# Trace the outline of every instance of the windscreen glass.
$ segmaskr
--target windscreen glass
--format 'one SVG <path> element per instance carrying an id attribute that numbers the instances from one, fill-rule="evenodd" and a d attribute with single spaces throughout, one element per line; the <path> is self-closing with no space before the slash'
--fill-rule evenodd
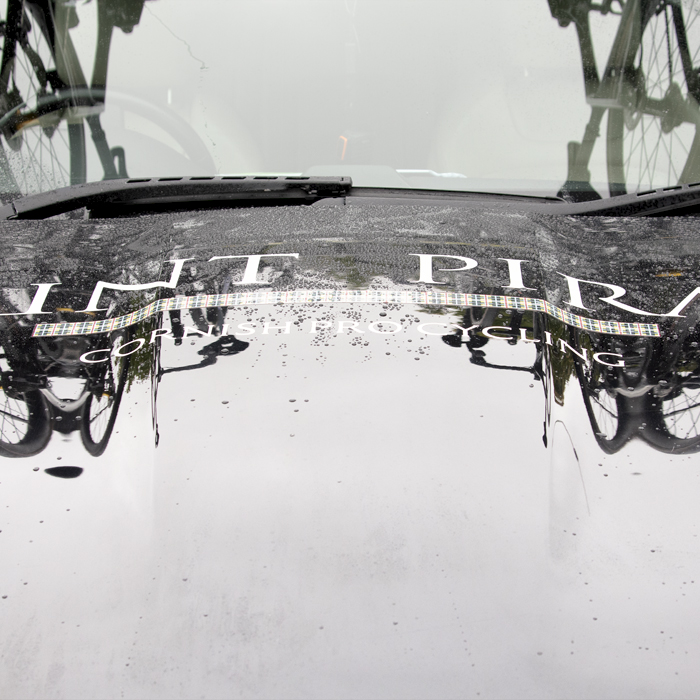
<path id="1" fill-rule="evenodd" d="M 123 177 L 259 174 L 350 175 L 356 186 L 531 193 L 589 199 L 700 181 L 700 139 L 695 139 L 698 121 L 700 28 L 697 3 L 660 0 L 517 0 L 208 0 L 196 3 L 177 0 L 9 1 L 3 8 L 2 65 L 0 72 L 0 187 L 6 199 L 74 184 Z"/>

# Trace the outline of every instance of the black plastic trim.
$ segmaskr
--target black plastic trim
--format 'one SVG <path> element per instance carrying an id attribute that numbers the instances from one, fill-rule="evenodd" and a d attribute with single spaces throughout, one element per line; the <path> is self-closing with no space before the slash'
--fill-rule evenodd
<path id="1" fill-rule="evenodd" d="M 312 204 L 326 199 L 359 204 L 380 203 L 433 205 L 446 204 L 465 207 L 495 203 L 524 211 L 559 216 L 598 216 L 621 217 L 698 215 L 700 211 L 700 183 L 674 186 L 592 201 L 572 203 L 553 197 L 540 197 L 482 192 L 353 187 L 350 177 L 271 176 L 205 176 L 119 179 L 73 186 L 22 198 L 0 207 L 0 220 L 42 219 L 83 208 L 98 216 L 116 216 L 147 211 L 162 211 L 213 206 L 236 206 Z"/>
<path id="2" fill-rule="evenodd" d="M 549 207 L 537 208 L 539 212 L 560 215 L 587 216 L 631 217 L 654 216 L 680 216 L 700 213 L 700 183 L 684 184 L 586 202 L 559 204 Z"/>
<path id="3" fill-rule="evenodd" d="M 204 202 L 234 202 L 262 200 L 273 200 L 277 203 L 300 204 L 311 204 L 323 198 L 345 196 L 353 185 L 350 177 L 334 177 L 236 176 L 208 176 L 204 177 L 158 178 L 136 178 L 111 180 L 72 186 L 18 199 L 0 208 L 0 220 L 23 219 L 43 219 L 85 207 L 89 209 L 108 210 L 155 204 L 161 206 L 169 204 L 181 208 L 189 203 L 200 205 Z"/>

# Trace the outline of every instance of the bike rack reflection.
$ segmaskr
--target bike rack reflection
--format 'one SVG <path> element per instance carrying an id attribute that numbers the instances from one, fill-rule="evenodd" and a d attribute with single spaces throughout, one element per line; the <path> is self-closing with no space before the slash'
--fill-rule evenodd
<path id="1" fill-rule="evenodd" d="M 13 458 L 30 457 L 38 454 L 46 448 L 54 430 L 65 435 L 78 432 L 83 445 L 90 455 L 99 456 L 103 454 L 110 440 L 123 396 L 129 389 L 130 383 L 139 372 L 132 355 L 119 356 L 119 348 L 130 342 L 135 332 L 132 328 L 122 330 L 103 336 L 76 336 L 61 338 L 31 338 L 32 326 L 21 320 L 0 331 L 0 456 Z M 160 338 L 152 347 L 147 366 L 153 386 L 153 412 L 157 443 L 157 422 L 155 418 L 155 401 L 158 385 L 165 374 L 202 368 L 216 363 L 219 357 L 238 354 L 250 345 L 232 335 L 220 335 L 223 324 L 217 323 L 210 331 L 217 338 L 203 347 L 196 353 L 203 358 L 200 362 L 180 367 L 163 369 L 160 365 Z M 185 334 L 179 311 L 172 311 L 170 317 L 175 345 L 180 345 Z M 90 364 L 80 360 L 86 352 L 109 351 L 109 361 Z M 193 309 L 191 313 L 196 328 L 209 330 L 200 309 Z"/>
<path id="2" fill-rule="evenodd" d="M 462 325 L 469 330 L 465 334 L 461 329 L 442 338 L 450 347 L 464 347 L 470 352 L 470 362 L 484 368 L 528 372 L 542 384 L 545 396 L 545 414 L 543 440 L 546 446 L 553 401 L 563 406 L 573 376 L 579 385 L 596 441 L 604 452 L 612 455 L 633 439 L 639 439 L 658 451 L 674 454 L 688 454 L 700 451 L 700 325 L 688 318 L 677 320 L 664 328 L 659 339 L 588 334 L 553 320 L 540 313 L 501 309 L 471 309 L 464 314 Z M 522 343 L 522 333 L 535 347 L 535 360 L 531 366 L 500 365 L 488 361 L 486 348 L 492 339 L 483 334 L 483 329 L 500 326 L 509 332 L 507 342 L 512 345 Z M 575 353 L 560 353 L 556 345 L 560 339 L 574 348 L 585 349 L 584 360 Z M 591 361 L 597 353 L 603 353 L 607 364 Z"/>

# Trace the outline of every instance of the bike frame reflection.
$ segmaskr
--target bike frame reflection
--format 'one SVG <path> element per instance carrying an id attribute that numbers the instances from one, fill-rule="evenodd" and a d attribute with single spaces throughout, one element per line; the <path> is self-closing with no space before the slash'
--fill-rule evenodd
<path id="1" fill-rule="evenodd" d="M 46 448 L 54 430 L 65 435 L 77 432 L 86 451 L 96 457 L 103 454 L 110 440 L 124 393 L 128 390 L 132 348 L 126 349 L 135 333 L 134 329 L 123 329 L 104 336 L 77 336 L 61 338 L 31 338 L 32 325 L 21 319 L 0 330 L 0 457 L 28 457 L 36 455 Z M 150 354 L 154 425 L 157 439 L 156 401 L 158 385 L 165 374 L 202 368 L 214 364 L 220 356 L 234 355 L 246 349 L 249 344 L 230 335 L 221 335 L 222 325 L 219 321 L 210 331 L 217 338 L 197 352 L 203 358 L 199 363 L 173 368 L 162 368 L 160 364 L 160 340 L 142 351 Z M 181 344 L 185 330 L 180 318 L 180 311 L 171 312 L 172 331 L 176 347 Z M 196 328 L 203 324 L 203 315 L 198 308 L 190 311 Z M 73 313 L 59 310 L 61 318 L 69 321 Z M 101 361 L 85 362 L 85 356 L 101 357 Z"/>
<path id="2" fill-rule="evenodd" d="M 700 451 L 700 329 L 691 317 L 668 324 L 660 338 L 636 338 L 588 334 L 555 321 L 537 312 L 491 309 L 471 309 L 464 314 L 463 325 L 470 330 L 465 333 L 461 330 L 443 337 L 443 342 L 452 347 L 464 347 L 470 352 L 470 362 L 485 368 L 528 372 L 543 385 L 545 396 L 545 414 L 543 440 L 546 446 L 552 400 L 563 405 L 565 385 L 574 375 L 580 387 L 588 416 L 598 445 L 607 454 L 615 453 L 633 439 L 640 439 L 658 451 L 674 454 L 686 454 Z M 535 361 L 529 367 L 488 363 L 485 347 L 495 338 L 490 329 L 508 329 L 507 342 L 514 345 L 524 341 L 532 343 L 536 349 Z M 582 351 L 565 354 L 556 351 L 557 340 Z M 594 356 L 604 360 L 596 363 Z"/>

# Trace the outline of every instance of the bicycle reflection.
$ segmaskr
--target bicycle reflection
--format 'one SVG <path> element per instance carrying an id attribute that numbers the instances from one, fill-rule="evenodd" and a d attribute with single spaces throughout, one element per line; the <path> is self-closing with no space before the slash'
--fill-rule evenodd
<path id="1" fill-rule="evenodd" d="M 551 14 L 561 27 L 575 26 L 577 35 L 586 100 L 590 107 L 590 117 L 580 141 L 570 141 L 567 147 L 568 161 L 567 179 L 557 195 L 572 201 L 582 202 L 602 198 L 591 182 L 592 156 L 596 142 L 603 133 L 605 138 L 608 190 L 611 197 L 652 189 L 695 182 L 700 178 L 699 163 L 700 86 L 697 57 L 700 35 L 692 4 L 669 0 L 547 0 Z M 614 31 L 611 47 L 600 72 L 596 48 L 600 48 L 597 34 L 605 25 Z M 595 14 L 605 18 L 591 22 L 590 16 Z M 607 124 L 603 128 L 603 119 L 607 113 Z"/>
<path id="2" fill-rule="evenodd" d="M 491 309 L 471 309 L 465 313 L 462 325 L 469 329 L 466 334 L 461 330 L 443 337 L 443 342 L 452 347 L 464 347 L 470 352 L 470 362 L 485 368 L 529 372 L 542 383 L 545 396 L 545 414 L 543 440 L 546 446 L 552 401 L 563 405 L 567 382 L 575 375 L 596 440 L 603 452 L 614 454 L 632 440 L 639 439 L 658 451 L 675 454 L 687 454 L 700 451 L 700 330 L 688 318 L 667 329 L 660 338 L 646 338 L 590 335 L 551 320 L 538 313 Z M 483 329 L 508 326 L 510 345 L 521 343 L 520 328 L 524 328 L 536 350 L 535 361 L 529 366 L 500 365 L 488 361 L 486 348 L 493 339 L 484 335 Z M 554 337 L 564 338 L 573 347 L 586 348 L 585 360 L 575 352 L 566 354 L 557 351 L 555 345 L 546 341 Z M 600 352 L 608 359 L 623 357 L 625 362 L 594 362 L 589 359 Z"/>
<path id="3" fill-rule="evenodd" d="M 58 338 L 31 338 L 31 326 L 20 321 L 0 331 L 0 456 L 12 458 L 30 457 L 39 454 L 47 447 L 54 431 L 66 435 L 78 433 L 83 446 L 90 455 L 97 457 L 104 453 L 112 435 L 122 399 L 135 375 L 139 373 L 131 353 L 120 354 L 120 348 L 131 341 L 133 330 L 120 330 L 104 336 L 86 336 Z M 219 358 L 238 354 L 250 345 L 232 335 L 221 335 L 222 325 L 207 329 L 215 338 L 196 353 L 203 358 L 197 363 L 165 369 L 160 366 L 160 338 L 154 345 L 149 369 L 151 374 L 154 423 L 157 386 L 167 373 L 195 370 L 215 364 Z M 179 311 L 171 314 L 172 334 L 176 345 L 181 344 L 186 331 L 180 320 Z M 82 468 L 57 468 L 46 472 L 62 478 L 73 478 L 80 475 Z M 86 354 L 101 351 L 108 356 L 108 361 L 87 363 L 80 360 Z M 194 309 L 192 315 L 196 328 L 202 325 L 201 311 Z"/>

